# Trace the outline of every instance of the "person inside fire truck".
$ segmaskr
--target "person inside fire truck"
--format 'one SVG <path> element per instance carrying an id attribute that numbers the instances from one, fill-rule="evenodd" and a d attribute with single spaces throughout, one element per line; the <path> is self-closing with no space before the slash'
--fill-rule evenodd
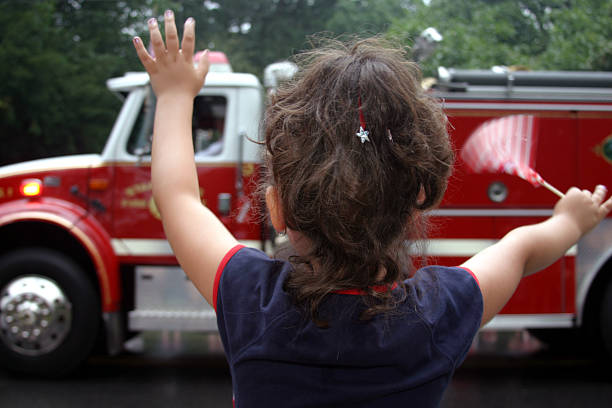
<path id="1" fill-rule="evenodd" d="M 183 269 L 216 312 L 219 330 L 231 369 L 236 406 L 400 406 L 437 406 L 456 366 L 462 362 L 479 327 L 493 317 L 509 299 L 522 277 L 546 267 L 564 254 L 578 239 L 597 225 L 612 209 L 605 187 L 597 186 L 593 192 L 571 188 L 555 206 L 553 215 L 543 223 L 516 228 L 492 246 L 457 267 L 430 266 L 414 271 L 405 238 L 421 238 L 425 211 L 440 203 L 454 159 L 441 106 L 421 91 L 418 67 L 375 39 L 311 51 L 294 81 L 279 89 L 267 109 L 263 127 L 270 183 L 265 194 L 274 229 L 286 232 L 296 252 L 288 262 L 271 259 L 259 250 L 242 247 L 200 200 L 191 139 L 192 102 L 202 86 L 209 67 L 206 52 L 193 67 L 195 20 L 185 22 L 181 50 L 172 12 L 165 12 L 166 44 L 154 18 L 148 22 L 155 58 L 150 56 L 140 38 L 134 38 L 135 49 L 149 76 L 158 99 L 154 131 L 152 167 L 153 194 L 160 210 L 166 235 Z"/>
<path id="2" fill-rule="evenodd" d="M 197 97 L 194 104 L 194 109 L 193 120 L 194 124 L 193 129 L 195 152 L 196 160 L 203 157 L 207 157 L 219 155 L 222 151 L 223 147 L 223 135 L 225 122 L 226 100 L 223 96 L 213 96 L 208 95 Z"/>

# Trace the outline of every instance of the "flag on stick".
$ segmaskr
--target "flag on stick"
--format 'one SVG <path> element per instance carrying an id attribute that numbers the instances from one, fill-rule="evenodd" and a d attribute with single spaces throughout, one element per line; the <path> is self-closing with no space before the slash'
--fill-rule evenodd
<path id="1" fill-rule="evenodd" d="M 561 198 L 565 195 L 548 183 L 534 170 L 535 164 L 535 152 L 537 129 L 537 119 L 532 115 L 511 115 L 487 121 L 480 126 L 470 135 L 461 152 L 461 158 L 470 170 L 477 173 L 486 172 L 501 172 L 518 176 L 532 184 L 534 187 L 543 186 Z"/>

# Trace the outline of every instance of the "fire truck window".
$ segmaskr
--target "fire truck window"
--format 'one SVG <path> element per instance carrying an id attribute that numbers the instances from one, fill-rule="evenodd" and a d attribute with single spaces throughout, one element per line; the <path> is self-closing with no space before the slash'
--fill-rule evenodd
<path id="1" fill-rule="evenodd" d="M 193 141 L 196 160 L 221 154 L 223 150 L 223 138 L 225 125 L 227 102 L 226 98 L 222 96 L 202 95 L 195 98 L 192 126 Z"/>
<path id="2" fill-rule="evenodd" d="M 139 114 L 133 127 L 127 144 L 127 149 L 128 153 L 136 155 L 145 155 L 150 154 L 151 148 L 156 101 L 155 96 L 151 88 L 149 88 Z"/>

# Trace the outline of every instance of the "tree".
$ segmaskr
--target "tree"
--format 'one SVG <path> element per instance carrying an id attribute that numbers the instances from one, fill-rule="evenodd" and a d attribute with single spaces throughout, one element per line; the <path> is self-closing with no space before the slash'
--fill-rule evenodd
<path id="1" fill-rule="evenodd" d="M 32 2 L 5 2 L 0 5 L 0 59 L 4 62 L 0 66 L 0 76 L 4 79 L 0 84 L 0 143 L 6 147 L 0 150 L 0 164 L 54 155 L 100 151 L 109 133 L 119 105 L 118 100 L 106 89 L 105 80 L 135 66 L 135 56 L 126 57 L 131 46 L 129 36 L 120 29 L 130 24 L 132 17 L 116 2 L 97 2 L 48 0 Z"/>
<path id="2" fill-rule="evenodd" d="M 337 35 L 346 34 L 357 34 L 362 36 L 369 35 L 377 35 L 386 32 L 394 21 L 405 18 L 410 9 L 414 7 L 415 0 L 339 0 L 334 7 L 333 13 L 325 25 L 325 30 Z"/>
<path id="3" fill-rule="evenodd" d="M 205 1 L 203 7 L 191 2 L 183 4 L 180 13 L 182 18 L 192 14 L 199 22 L 197 30 L 200 43 L 209 48 L 226 52 L 235 70 L 261 75 L 265 66 L 279 60 L 286 59 L 296 52 L 305 48 L 307 36 L 325 29 L 325 25 L 333 11 L 337 0 L 226 0 L 217 2 Z"/>
<path id="4" fill-rule="evenodd" d="M 422 30 L 430 26 L 436 27 L 445 38 L 431 58 L 422 64 L 426 74 L 433 75 L 437 66 L 450 66 L 460 68 L 486 68 L 496 65 L 520 65 L 536 69 L 610 69 L 610 30 L 609 19 L 612 14 L 609 2 L 598 0 L 431 0 L 428 5 L 419 2 L 405 20 L 396 20 L 387 34 L 402 38 L 408 43 L 412 43 Z M 576 55 L 585 57 L 577 61 Z"/>
<path id="5" fill-rule="evenodd" d="M 610 22 L 612 18 L 612 3 L 604 0 L 572 0 L 568 7 L 551 10 L 550 19 L 552 23 L 549 29 L 550 39 L 548 48 L 542 53 L 539 67 L 544 69 L 565 70 L 595 70 L 612 71 L 612 26 Z"/>
<path id="6" fill-rule="evenodd" d="M 228 0 L 215 2 L 207 0 L 203 3 L 185 2 L 181 4 L 177 16 L 184 18 L 190 15 L 195 17 L 199 22 L 197 31 L 200 42 L 205 47 L 221 50 L 227 53 L 235 69 L 261 75 L 266 65 L 276 61 L 286 59 L 297 52 L 309 48 L 309 36 L 323 32 L 332 37 L 355 34 L 375 34 L 384 33 L 390 25 L 393 18 L 401 17 L 414 0 Z"/>

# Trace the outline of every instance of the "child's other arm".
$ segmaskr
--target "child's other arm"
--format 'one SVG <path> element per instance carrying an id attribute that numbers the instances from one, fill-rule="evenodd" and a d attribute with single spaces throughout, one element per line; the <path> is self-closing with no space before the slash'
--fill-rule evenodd
<path id="1" fill-rule="evenodd" d="M 157 100 L 152 151 L 152 164 L 151 168 L 154 199 L 161 215 L 165 233 L 181 266 L 208 302 L 212 305 L 214 281 L 217 268 L 224 256 L 237 242 L 220 221 L 201 202 L 191 134 L 191 124 L 194 98 L 202 87 L 209 65 L 207 54 L 203 56 L 195 68 L 192 60 L 195 43 L 195 22 L 190 18 L 185 24 L 182 46 L 180 50 L 173 13 L 165 12 L 166 46 L 154 19 L 149 20 L 149 27 L 155 58 L 150 56 L 139 38 L 134 38 L 134 44 L 139 57 L 150 76 Z"/>
<path id="2" fill-rule="evenodd" d="M 495 316 L 512 296 L 522 277 L 536 272 L 549 266 L 558 259 L 585 234 L 595 227 L 612 209 L 612 197 L 605 202 L 606 188 L 598 185 L 592 194 L 586 190 L 581 191 L 572 187 L 556 205 L 552 217 L 542 223 L 520 227 L 511 231 L 497 243 L 477 254 L 461 265 L 470 269 L 478 278 L 484 301 L 483 325 Z"/>

